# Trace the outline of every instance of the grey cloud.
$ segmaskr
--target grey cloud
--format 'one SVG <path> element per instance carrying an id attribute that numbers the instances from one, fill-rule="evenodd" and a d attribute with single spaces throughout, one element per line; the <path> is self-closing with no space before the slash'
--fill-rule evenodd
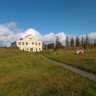
<path id="1" fill-rule="evenodd" d="M 7 27 L 12 30 L 18 32 L 23 32 L 21 31 L 23 30 L 18 28 L 16 23 L 14 22 L 8 22 L 10 23 L 2 24 L 6 27 Z"/>
<path id="2" fill-rule="evenodd" d="M 0 25 L 0 46 L 7 46 L 8 45 L 7 42 L 10 42 L 14 36 L 14 32 L 10 30 L 6 27 L 2 25 Z"/>

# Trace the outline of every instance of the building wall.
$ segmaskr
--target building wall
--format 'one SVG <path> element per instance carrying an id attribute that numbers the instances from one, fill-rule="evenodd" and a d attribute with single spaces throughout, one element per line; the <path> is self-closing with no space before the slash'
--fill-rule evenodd
<path id="1" fill-rule="evenodd" d="M 16 47 L 16 42 L 12 42 L 14 43 L 11 43 L 11 47 Z"/>
<path id="2" fill-rule="evenodd" d="M 42 51 L 42 42 L 41 41 L 37 41 L 34 37 L 30 35 L 28 39 L 27 39 L 25 40 L 21 40 L 16 42 L 17 46 L 17 48 L 18 46 L 20 50 L 21 50 L 30 51 L 30 48 L 34 48 L 33 49 L 32 53 L 33 52 L 39 51 L 37 52 Z M 28 45 L 26 45 L 26 42 L 28 42 Z M 18 44 L 21 42 L 21 45 Z M 30 38 L 32 38 L 32 40 L 29 39 Z M 32 44 L 34 41 L 34 45 Z M 23 41 L 24 45 L 22 43 Z M 37 42 L 37 46 L 36 44 Z M 39 44 L 40 42 L 40 46 Z M 28 49 L 29 49 L 29 50 L 28 50 Z"/>

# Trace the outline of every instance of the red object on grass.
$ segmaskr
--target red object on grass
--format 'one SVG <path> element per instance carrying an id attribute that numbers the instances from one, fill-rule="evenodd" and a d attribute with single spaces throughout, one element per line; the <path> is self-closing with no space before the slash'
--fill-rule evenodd
<path id="1" fill-rule="evenodd" d="M 80 51 L 78 54 L 83 54 L 85 53 Z"/>
<path id="2" fill-rule="evenodd" d="M 77 50 L 77 54 L 86 54 L 81 50 L 79 50 L 78 52 Z"/>

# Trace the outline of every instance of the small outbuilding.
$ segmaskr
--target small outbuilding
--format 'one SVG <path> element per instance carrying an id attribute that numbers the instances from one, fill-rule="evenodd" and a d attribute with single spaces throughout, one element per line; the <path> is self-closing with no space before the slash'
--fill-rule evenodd
<path id="1" fill-rule="evenodd" d="M 81 50 L 79 50 L 75 53 L 80 54 L 86 54 Z"/>

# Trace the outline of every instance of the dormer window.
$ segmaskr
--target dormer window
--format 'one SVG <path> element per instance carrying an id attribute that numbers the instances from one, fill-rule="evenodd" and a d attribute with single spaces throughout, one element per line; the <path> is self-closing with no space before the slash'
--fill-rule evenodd
<path id="1" fill-rule="evenodd" d="M 29 40 L 32 40 L 32 38 L 29 38 Z"/>

